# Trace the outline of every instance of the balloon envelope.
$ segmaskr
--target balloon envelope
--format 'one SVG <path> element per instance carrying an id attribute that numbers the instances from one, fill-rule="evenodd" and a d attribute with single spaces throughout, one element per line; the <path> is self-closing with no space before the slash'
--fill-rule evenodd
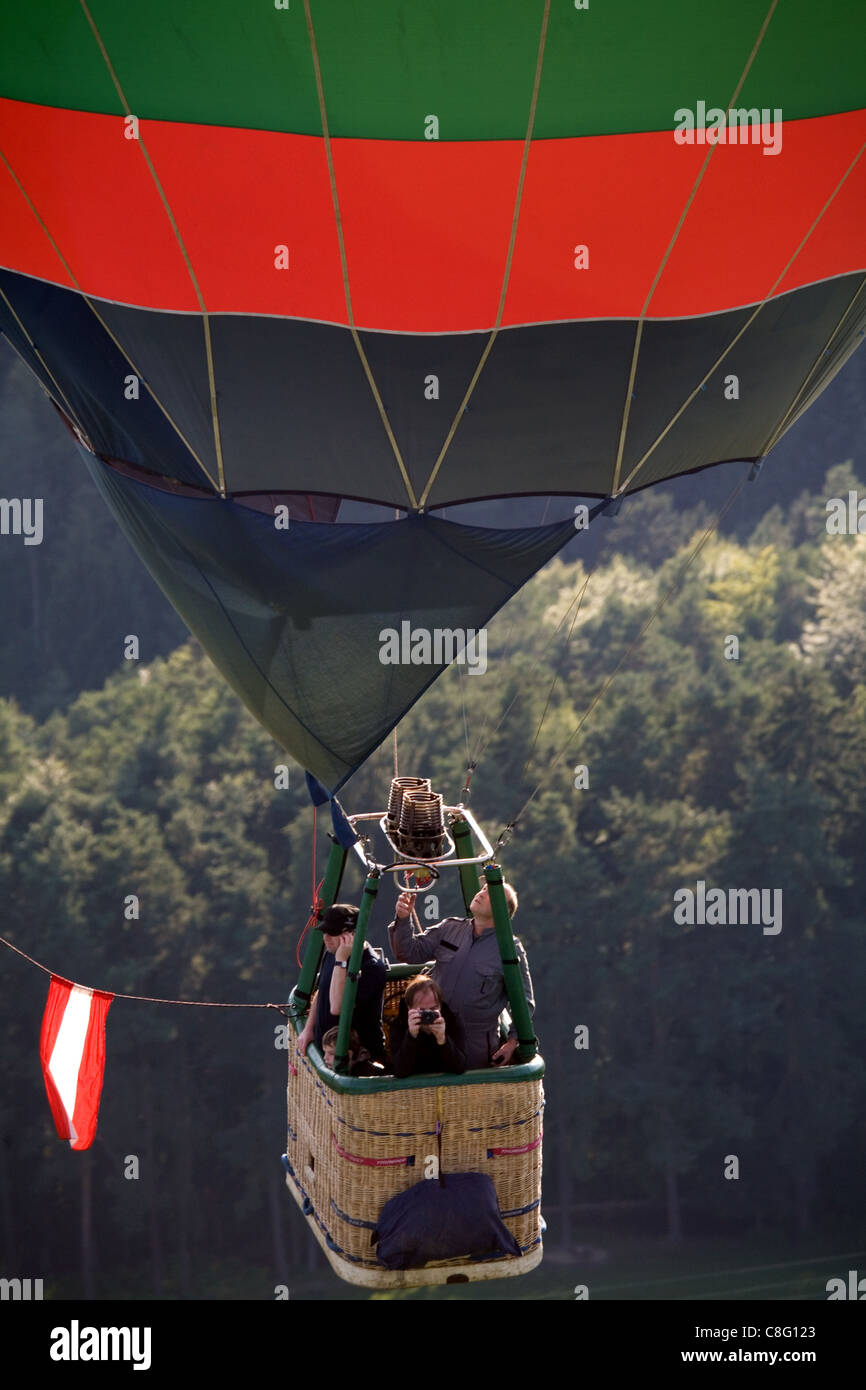
<path id="1" fill-rule="evenodd" d="M 78 434 L 100 488 L 146 563 L 229 680 L 276 738 L 333 790 L 374 748 L 445 663 L 383 665 L 381 632 L 395 626 L 476 629 L 571 535 L 572 527 L 465 528 L 430 511 L 473 499 L 544 494 L 607 497 L 730 459 L 760 459 L 837 371 L 863 335 L 866 179 L 862 6 L 830 0 L 816 26 L 812 4 L 731 3 L 719 23 L 677 0 L 648 14 L 636 0 L 606 11 L 524 0 L 337 2 L 256 9 L 228 0 L 75 7 L 49 0 L 0 19 L 0 327 Z M 389 525 L 342 525 L 337 517 L 344 498 L 387 504 L 407 514 Z"/>

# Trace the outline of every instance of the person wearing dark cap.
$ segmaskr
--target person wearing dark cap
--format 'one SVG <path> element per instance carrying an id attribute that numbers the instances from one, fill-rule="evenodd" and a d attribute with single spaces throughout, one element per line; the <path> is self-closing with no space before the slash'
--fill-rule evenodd
<path id="1" fill-rule="evenodd" d="M 358 908 L 350 904 L 336 904 L 326 910 L 317 928 L 322 931 L 325 951 L 319 977 L 318 988 L 312 999 L 306 1023 L 298 1039 L 298 1051 L 304 1055 L 311 1040 L 322 1052 L 324 1035 L 338 1023 L 358 917 Z M 372 1059 L 381 1062 L 385 1061 L 385 1043 L 382 1028 L 382 1005 L 387 972 L 382 953 L 365 942 L 352 1021 L 352 1026 Z"/>

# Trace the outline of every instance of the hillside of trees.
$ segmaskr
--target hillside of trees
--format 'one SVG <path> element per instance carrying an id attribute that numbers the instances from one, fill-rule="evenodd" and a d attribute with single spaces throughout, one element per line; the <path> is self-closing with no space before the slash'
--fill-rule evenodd
<path id="1" fill-rule="evenodd" d="M 490 625 L 486 674 L 449 670 L 401 725 L 400 771 L 429 775 L 451 801 L 461 794 L 468 759 L 483 749 L 472 784 L 472 810 L 494 835 L 521 813 L 501 859 L 521 898 L 515 925 L 530 955 L 546 1074 L 545 1195 L 549 1249 L 567 1253 L 582 1241 L 582 1210 L 634 1203 L 654 1238 L 839 1233 L 863 1242 L 862 1172 L 866 1163 L 866 952 L 863 947 L 866 807 L 866 535 L 829 536 L 825 500 L 866 484 L 827 444 L 809 487 L 756 483 L 723 529 L 694 554 L 711 514 L 707 503 L 652 491 L 597 526 L 616 539 L 553 561 Z M 0 654 L 7 698 L 0 702 L 0 889 L 6 938 L 62 975 L 104 990 L 162 998 L 244 1003 L 283 1002 L 296 976 L 295 948 L 310 905 L 312 815 L 301 771 L 293 766 L 287 791 L 273 783 L 282 755 L 227 689 L 98 510 L 62 430 L 42 475 L 63 481 L 64 524 L 52 543 L 2 560 L 7 609 Z M 274 1046 L 274 1011 L 205 1009 L 117 1000 L 108 1015 L 108 1061 L 98 1137 L 89 1154 L 73 1154 L 55 1138 L 39 1070 L 38 1035 L 47 977 L 3 948 L 3 1056 L 0 1200 L 3 1269 L 44 1277 L 51 1297 L 270 1298 L 276 1281 L 302 1287 L 324 1264 L 282 1183 L 285 1053 Z M 677 924 L 674 894 L 702 880 L 709 886 L 781 889 L 783 926 Z M 350 782 L 342 800 L 352 810 L 384 804 L 391 772 L 390 742 Z M 393 897 L 381 891 L 369 937 L 382 946 Z M 142 634 L 142 660 L 122 661 L 122 636 Z M 4 493 L 29 489 L 4 457 Z M 456 885 L 440 888 L 441 914 L 459 911 Z M 23 434 L 37 405 L 16 396 Z M 140 1158 L 140 1179 L 123 1177 L 128 1155 Z M 722 1175 L 729 1154 L 741 1163 L 737 1182 Z M 125 898 L 139 897 L 139 919 L 124 918 Z M 353 869 L 342 897 L 358 894 L 361 875 Z M 328 845 L 320 817 L 317 850 L 320 867 Z M 589 1047 L 574 1047 L 578 1026 L 588 1027 Z"/>

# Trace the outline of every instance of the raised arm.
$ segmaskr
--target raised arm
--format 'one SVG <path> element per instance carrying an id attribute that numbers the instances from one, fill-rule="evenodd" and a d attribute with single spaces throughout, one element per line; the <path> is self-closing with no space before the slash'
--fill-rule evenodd
<path id="1" fill-rule="evenodd" d="M 414 898 L 413 894 L 403 893 L 397 900 L 395 920 L 389 925 L 388 932 L 390 947 L 397 960 L 406 963 L 420 964 L 435 958 L 444 923 L 435 924 L 418 933 L 414 933 L 411 912 Z"/>

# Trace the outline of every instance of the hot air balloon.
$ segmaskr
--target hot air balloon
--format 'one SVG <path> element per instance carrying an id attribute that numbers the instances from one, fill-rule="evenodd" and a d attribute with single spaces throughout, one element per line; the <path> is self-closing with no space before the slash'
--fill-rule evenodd
<path id="1" fill-rule="evenodd" d="M 818 24 L 807 0 L 736 0 L 713 16 L 679 1 L 651 10 L 630 0 L 612 10 L 558 0 L 435 0 L 359 6 L 348 0 L 285 0 L 253 11 L 234 0 L 147 0 L 131 9 L 99 0 L 49 0 L 0 19 L 0 328 L 73 430 L 93 480 L 146 565 L 227 680 L 274 738 L 312 775 L 316 796 L 333 797 L 449 661 L 382 662 L 382 631 L 475 632 L 574 534 L 573 518 L 537 526 L 465 525 L 453 510 L 469 501 L 542 495 L 607 500 L 728 460 L 760 461 L 836 373 L 863 336 L 866 179 L 862 8 L 853 0 L 827 0 Z M 308 1201 L 322 1242 L 348 1251 L 345 1234 L 370 1225 L 332 1193 Z M 353 1083 L 304 1065 L 326 1101 Z M 537 1202 L 520 1246 L 534 1260 L 541 1239 Z M 321 1115 L 309 1129 L 311 1174 L 328 1125 Z M 375 1258 L 329 1253 L 378 1279 Z M 392 1085 L 428 1105 L 438 1088 Z M 333 902 L 342 869 L 336 861 L 322 897 Z M 540 1114 L 540 1078 L 523 1110 Z"/>

